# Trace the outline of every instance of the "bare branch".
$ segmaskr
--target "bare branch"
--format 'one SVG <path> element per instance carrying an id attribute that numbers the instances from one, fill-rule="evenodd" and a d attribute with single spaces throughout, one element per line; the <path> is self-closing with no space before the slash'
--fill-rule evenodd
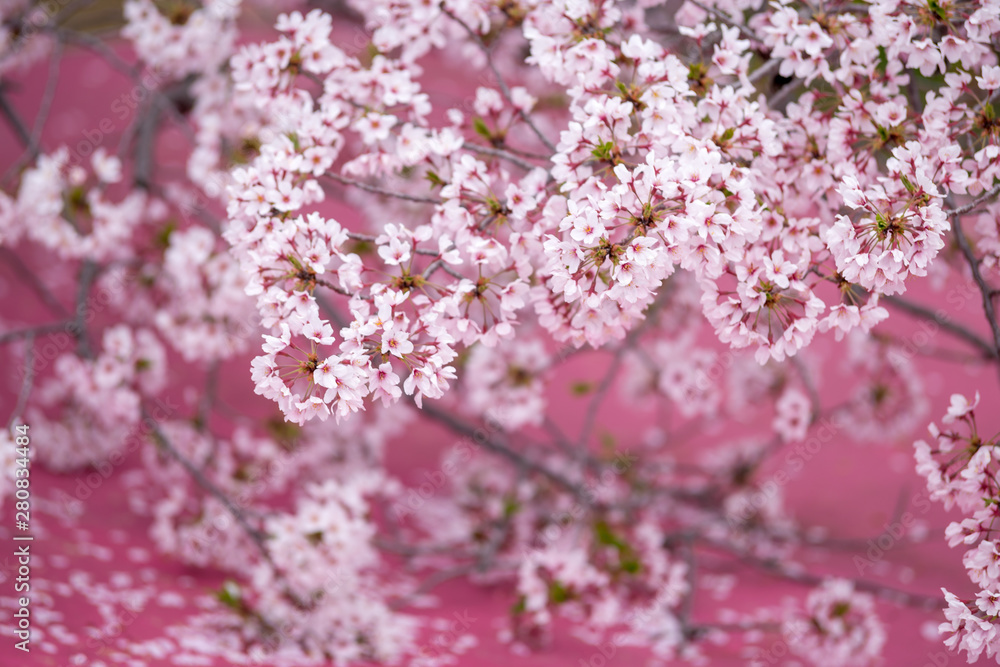
<path id="1" fill-rule="evenodd" d="M 990 295 L 991 289 L 985 280 L 980 269 L 979 263 L 963 230 L 960 215 L 956 214 L 953 221 L 953 229 L 958 244 L 970 267 L 974 279 L 981 293 L 984 312 L 993 336 L 993 345 L 992 350 L 993 356 L 1000 356 L 1000 325 L 997 321 L 993 301 Z"/>
<path id="2" fill-rule="evenodd" d="M 536 473 L 568 491 L 588 506 L 592 504 L 592 499 L 579 484 L 573 482 L 561 474 L 550 469 L 502 443 L 475 426 L 428 402 L 423 402 L 422 413 L 453 431 L 470 438 L 479 446 L 521 467 L 526 471 Z"/>
<path id="3" fill-rule="evenodd" d="M 220 502 L 229 512 L 244 531 L 250 538 L 268 563 L 274 566 L 271 556 L 266 546 L 264 534 L 250 525 L 243 511 L 210 480 L 206 476 L 201 470 L 180 453 L 162 430 L 157 422 L 143 406 L 142 411 L 142 418 L 152 425 L 152 432 L 159 445 L 184 468 L 200 487 Z"/>
<path id="4" fill-rule="evenodd" d="M 24 122 L 13 107 L 5 94 L 3 87 L 0 87 L 0 111 L 11 126 L 15 133 L 31 154 L 37 155 L 38 149 L 34 142 L 34 138 Z"/>
<path id="5" fill-rule="evenodd" d="M 715 547 L 735 555 L 740 562 L 789 581 L 811 586 L 820 585 L 831 578 L 789 567 L 780 561 L 761 558 L 741 550 L 729 544 L 699 536 L 703 540 Z M 945 604 L 943 597 L 931 596 L 904 591 L 864 579 L 849 579 L 856 589 L 873 594 L 883 599 L 908 606 L 929 610 L 940 610 Z"/>
<path id="6" fill-rule="evenodd" d="M 30 333 L 27 337 L 27 349 L 25 354 L 24 367 L 24 375 L 16 406 L 8 422 L 8 429 L 18 422 L 26 407 L 28 399 L 32 390 L 34 375 L 34 335 Z"/>
<path id="7" fill-rule="evenodd" d="M 974 210 L 975 208 L 1000 194 L 1000 184 L 997 184 L 996 186 L 982 194 L 971 202 L 959 207 L 952 209 L 945 209 L 945 214 L 949 216 L 959 216 Z"/>
<path id="8" fill-rule="evenodd" d="M 764 44 L 763 40 L 758 36 L 751 29 L 744 25 L 727 16 L 717 9 L 704 4 L 698 0 L 690 0 L 690 2 L 718 20 L 729 26 L 737 29 L 747 37 L 755 41 L 759 44 Z"/>
<path id="9" fill-rule="evenodd" d="M 74 323 L 72 320 L 65 321 L 35 326 L 23 329 L 10 331 L 0 334 L 0 344 L 5 344 L 16 340 L 54 333 L 61 331 L 71 330 Z"/>
<path id="10" fill-rule="evenodd" d="M 329 172 L 324 175 L 344 185 L 356 187 L 362 190 L 383 196 L 419 203 L 432 204 L 439 204 L 443 201 L 437 198 L 417 196 L 395 191 L 388 190 L 359 181 L 348 178 L 332 172 Z"/>
<path id="11" fill-rule="evenodd" d="M 100 268 L 96 263 L 88 259 L 82 263 L 78 279 L 78 286 L 76 299 L 75 318 L 72 329 L 77 341 L 77 354 L 84 358 L 93 358 L 93 352 L 90 346 L 85 324 L 86 315 L 88 310 L 87 301 L 92 284 L 99 274 Z"/>
<path id="12" fill-rule="evenodd" d="M 924 306 L 894 295 L 882 295 L 882 300 L 897 308 L 914 316 L 935 322 L 944 330 L 966 341 L 982 351 L 985 356 L 991 358 L 997 358 L 997 351 L 985 340 L 970 330 L 954 322 L 947 317 Z"/>
<path id="13" fill-rule="evenodd" d="M 504 159 L 518 166 L 529 172 L 538 167 L 509 152 L 499 149 L 482 146 L 466 141 L 462 146 L 467 150 Z"/>
<path id="14" fill-rule="evenodd" d="M 35 272 L 24 263 L 19 254 L 3 246 L 0 253 L 11 265 L 17 277 L 26 281 L 42 302 L 46 304 L 53 313 L 59 317 L 68 319 L 70 314 L 63 305 L 38 277 Z"/>

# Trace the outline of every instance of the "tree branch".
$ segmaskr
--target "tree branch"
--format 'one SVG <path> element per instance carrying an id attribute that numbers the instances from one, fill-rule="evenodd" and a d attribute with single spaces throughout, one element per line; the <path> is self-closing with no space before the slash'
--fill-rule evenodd
<path id="1" fill-rule="evenodd" d="M 425 197 L 388 190 L 359 181 L 348 178 L 332 172 L 327 172 L 325 176 L 343 185 L 356 187 L 362 190 L 383 196 L 394 198 L 417 203 L 434 204 L 439 204 L 443 202 L 439 198 Z"/>
<path id="2" fill-rule="evenodd" d="M 894 295 L 882 295 L 881 299 L 895 307 L 911 315 L 934 322 L 946 331 L 978 348 L 987 358 L 997 358 L 997 352 L 988 342 L 970 330 L 954 322 L 945 316 L 939 314 L 924 306 Z"/>
<path id="3" fill-rule="evenodd" d="M 957 242 L 970 267 L 974 279 L 981 293 L 984 312 L 990 326 L 993 337 L 993 343 L 992 352 L 994 357 L 1000 356 L 1000 325 L 997 320 L 992 298 L 990 295 L 991 289 L 985 280 L 980 270 L 979 263 L 963 230 L 960 215 L 956 213 L 954 217 L 953 228 Z"/>
<path id="4" fill-rule="evenodd" d="M 945 209 L 945 214 L 949 216 L 960 216 L 973 210 L 981 204 L 1000 194 L 1000 184 L 997 184 L 996 186 L 982 194 L 971 202 L 959 207 L 952 209 Z"/>
<path id="5" fill-rule="evenodd" d="M 171 441 L 163 432 L 158 423 L 143 406 L 142 411 L 142 418 L 152 424 L 152 432 L 159 445 L 186 470 L 196 483 L 225 507 L 256 546 L 265 560 L 274 567 L 273 561 L 265 543 L 264 534 L 250 525 L 242 510 L 194 465 L 176 449 Z"/>
<path id="6" fill-rule="evenodd" d="M 549 151 L 556 153 L 556 147 L 539 129 L 524 110 L 514 104 L 511 92 L 503 78 L 493 59 L 491 51 L 483 41 L 480 35 L 449 9 L 445 8 L 441 11 L 461 26 L 472 38 L 483 52 L 486 57 L 488 65 L 496 78 L 502 94 L 506 100 L 517 112 L 519 116 L 528 126 Z"/>
<path id="7" fill-rule="evenodd" d="M 521 467 L 526 471 L 535 473 L 547 479 L 572 494 L 587 505 L 592 505 L 592 500 L 582 487 L 561 474 L 550 469 L 491 437 L 475 426 L 428 402 L 424 402 L 421 412 L 425 415 L 459 434 L 470 438 L 479 446 Z"/>

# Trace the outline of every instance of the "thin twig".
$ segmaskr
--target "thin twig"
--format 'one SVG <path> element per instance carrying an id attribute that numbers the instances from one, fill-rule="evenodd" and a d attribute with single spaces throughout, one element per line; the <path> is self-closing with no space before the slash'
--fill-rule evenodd
<path id="1" fill-rule="evenodd" d="M 254 543 L 266 561 L 274 567 L 271 556 L 266 546 L 264 534 L 251 526 L 240 508 L 193 464 L 177 450 L 156 421 L 143 406 L 142 411 L 143 420 L 152 424 L 152 432 L 159 445 L 184 468 L 200 487 L 220 502 L 229 512 Z"/>
<path id="2" fill-rule="evenodd" d="M 697 577 L 697 562 L 691 538 L 684 539 L 683 556 L 687 570 L 686 575 L 687 590 L 682 600 L 678 615 L 681 631 L 687 641 L 695 638 L 691 621 Z"/>
<path id="3" fill-rule="evenodd" d="M 15 133 L 31 154 L 37 155 L 39 149 L 35 144 L 31 133 L 8 99 L 3 88 L 4 87 L 0 87 L 0 111 L 11 126 Z"/>
<path id="4" fill-rule="evenodd" d="M 354 180 L 340 175 L 333 172 L 329 172 L 324 175 L 344 185 L 351 186 L 376 194 L 380 195 L 418 203 L 433 204 L 438 204 L 442 203 L 440 199 L 431 197 L 425 197 L 388 190 L 359 181 Z"/>
<path id="5" fill-rule="evenodd" d="M 717 9 L 704 4 L 698 0 L 690 0 L 690 2 L 712 16 L 726 24 L 737 29 L 747 37 L 755 41 L 759 44 L 765 43 L 761 38 L 754 33 L 751 29 L 744 25 L 727 16 Z"/>
<path id="6" fill-rule="evenodd" d="M 949 216 L 957 216 L 962 215 L 971 211 L 983 203 L 1000 194 L 1000 184 L 997 184 L 996 186 L 982 194 L 972 201 L 962 206 L 952 209 L 945 209 L 945 214 Z"/>
<path id="7" fill-rule="evenodd" d="M 35 326 L 23 329 L 10 331 L 0 334 L 0 345 L 8 343 L 13 341 L 62 331 L 71 330 L 74 324 L 72 320 L 65 321 Z"/>
<path id="8" fill-rule="evenodd" d="M 48 77 L 39 108 L 35 116 L 35 123 L 32 135 L 32 145 L 40 151 L 40 143 L 46 121 L 50 112 L 59 77 L 59 70 L 63 45 L 62 39 L 57 38 L 50 60 Z M 28 156 L 27 163 L 36 157 L 37 153 Z"/>
<path id="9" fill-rule="evenodd" d="M 979 263 L 963 230 L 959 214 L 954 214 L 953 228 L 958 244 L 970 267 L 974 279 L 981 293 L 984 311 L 993 335 L 993 356 L 1000 356 L 1000 324 L 997 320 L 992 298 L 990 295 L 991 289 L 985 280 L 980 270 Z"/>
<path id="10" fill-rule="evenodd" d="M 479 446 L 521 467 L 526 471 L 536 473 L 568 491 L 589 506 L 592 500 L 582 487 L 559 473 L 550 469 L 491 437 L 482 430 L 442 409 L 425 401 L 421 409 L 423 414 L 440 423 L 457 433 L 469 437 Z"/>
<path id="11" fill-rule="evenodd" d="M 512 108 L 516 109 L 520 117 L 552 154 L 556 152 L 556 147 L 540 130 L 525 111 L 513 102 L 511 92 L 493 59 L 491 50 L 483 41 L 480 35 L 450 10 L 446 8 L 442 12 L 456 22 L 471 36 L 486 57 L 488 65 L 496 78 L 502 94 Z"/>
<path id="12" fill-rule="evenodd" d="M 210 364 L 206 374 L 205 386 L 205 390 L 199 402 L 197 413 L 195 419 L 195 423 L 203 430 L 207 429 L 211 412 L 215 401 L 218 387 L 219 365 L 219 360 L 215 359 Z"/>
<path id="13" fill-rule="evenodd" d="M 83 262 L 80 269 L 76 299 L 75 316 L 73 327 L 73 333 L 77 340 L 77 354 L 84 358 L 93 358 L 93 353 L 90 346 L 86 329 L 87 303 L 90 289 L 100 270 L 99 266 L 93 261 L 88 259 Z"/>
<path id="14" fill-rule="evenodd" d="M 339 294 L 350 297 L 355 297 L 357 295 L 345 289 L 323 279 L 316 278 L 314 279 L 316 284 L 327 288 Z"/>
<path id="15" fill-rule="evenodd" d="M 11 265 L 16 275 L 26 281 L 42 302 L 46 304 L 57 316 L 68 319 L 70 314 L 63 305 L 28 266 L 24 263 L 19 254 L 7 248 L 0 248 L 0 252 Z"/>
<path id="16" fill-rule="evenodd" d="M 793 582 L 811 586 L 821 585 L 831 577 L 791 569 L 781 562 L 758 557 L 722 542 L 699 536 L 703 540 L 715 547 L 735 555 L 742 563 Z M 863 579 L 849 579 L 857 590 L 871 593 L 883 599 L 909 606 L 928 610 L 939 609 L 944 606 L 945 600 L 941 597 L 912 593 Z"/>
<path id="17" fill-rule="evenodd" d="M 507 151 L 499 149 L 481 146 L 467 141 L 462 146 L 467 150 L 504 159 L 528 171 L 539 167 L 534 165 Z"/>
<path id="18" fill-rule="evenodd" d="M 29 334 L 26 338 L 27 349 L 25 353 L 24 366 L 24 375 L 16 406 L 8 422 L 8 431 L 12 425 L 17 423 L 26 407 L 28 399 L 31 393 L 34 379 L 34 334 Z"/>
<path id="19" fill-rule="evenodd" d="M 662 287 L 654 302 L 648 308 L 645 319 L 628 333 L 622 343 L 615 352 L 611 365 L 602 379 L 583 415 L 583 422 L 577 442 L 578 448 L 585 450 L 592 431 L 596 422 L 596 417 L 605 395 L 610 389 L 623 361 L 624 353 L 632 347 L 652 322 L 654 313 L 672 291 L 674 283 L 666 282 Z"/>
<path id="20" fill-rule="evenodd" d="M 810 424 L 814 424 L 818 419 L 821 412 L 821 403 L 819 393 L 815 383 L 805 364 L 799 356 L 795 355 L 790 358 L 791 363 L 794 365 L 807 391 L 811 403 Z"/>
<path id="21" fill-rule="evenodd" d="M 897 308 L 914 316 L 932 321 L 942 329 L 971 344 L 979 349 L 988 357 L 993 358 L 997 357 L 997 351 L 985 340 L 970 330 L 952 321 L 948 317 L 935 312 L 924 306 L 895 295 L 882 295 L 882 300 Z"/>

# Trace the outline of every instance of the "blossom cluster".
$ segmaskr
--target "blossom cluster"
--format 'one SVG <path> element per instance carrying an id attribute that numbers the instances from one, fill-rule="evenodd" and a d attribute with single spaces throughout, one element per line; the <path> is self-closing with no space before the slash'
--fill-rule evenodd
<path id="1" fill-rule="evenodd" d="M 941 632 L 947 635 L 944 643 L 951 648 L 966 652 L 970 663 L 979 658 L 984 650 L 989 658 L 1000 655 L 1000 636 L 996 622 L 1000 597 L 1000 550 L 993 534 L 1000 494 L 997 479 L 997 435 L 988 436 L 978 431 L 975 410 L 979 403 L 979 394 L 972 401 L 960 394 L 955 394 L 942 421 L 943 429 L 932 423 L 928 429 L 932 438 L 931 444 L 922 440 L 915 443 L 917 470 L 925 479 L 931 499 L 942 502 L 946 508 L 957 507 L 965 516 L 962 520 L 951 522 L 944 533 L 950 547 L 966 546 L 963 562 L 970 580 L 979 589 L 974 598 L 966 600 L 943 588 L 948 605 L 945 611 L 946 622 L 941 624 Z"/>

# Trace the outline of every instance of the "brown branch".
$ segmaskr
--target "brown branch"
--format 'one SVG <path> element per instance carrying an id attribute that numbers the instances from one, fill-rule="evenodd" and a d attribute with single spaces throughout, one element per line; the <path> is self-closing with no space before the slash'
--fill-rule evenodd
<path id="1" fill-rule="evenodd" d="M 152 425 L 152 432 L 158 444 L 185 469 L 197 484 L 210 495 L 215 498 L 225 507 L 256 546 L 265 560 L 274 568 L 274 563 L 266 546 L 264 534 L 250 525 L 242 510 L 211 481 L 207 478 L 203 472 L 179 452 L 149 412 L 143 406 L 142 411 L 142 418 Z"/>
<path id="2" fill-rule="evenodd" d="M 956 216 L 965 214 L 973 210 L 981 204 L 1000 194 L 1000 184 L 997 184 L 996 186 L 982 194 L 971 202 L 962 206 L 952 209 L 945 209 L 945 214 L 949 216 Z"/>
<path id="3" fill-rule="evenodd" d="M 8 421 L 8 431 L 12 425 L 17 423 L 25 408 L 32 389 L 34 377 L 34 335 L 30 333 L 27 337 L 27 349 L 25 354 L 24 367 L 25 371 L 24 376 L 16 405 L 12 414 Z"/>
<path id="4" fill-rule="evenodd" d="M 388 190 L 359 181 L 348 178 L 332 172 L 327 172 L 325 176 L 343 185 L 356 187 L 362 190 L 383 196 L 419 203 L 432 204 L 439 204 L 443 201 L 437 198 L 412 195 Z"/>
<path id="5" fill-rule="evenodd" d="M 792 582 L 810 586 L 818 586 L 829 580 L 832 576 L 826 576 L 790 569 L 783 562 L 758 557 L 727 544 L 699 535 L 701 541 L 736 556 L 741 563 Z M 905 591 L 868 580 L 848 578 L 857 590 L 871 593 L 885 600 L 908 606 L 929 610 L 939 610 L 945 605 L 944 598 Z"/>
<path id="6" fill-rule="evenodd" d="M 931 321 L 937 324 L 940 328 L 969 343 L 981 350 L 987 358 L 997 358 L 997 351 L 988 342 L 970 330 L 954 322 L 947 317 L 939 314 L 924 306 L 894 295 L 883 295 L 881 300 L 913 316 Z"/>
<path id="7" fill-rule="evenodd" d="M 674 283 L 668 281 L 663 284 L 656 298 L 647 310 L 645 319 L 628 333 L 622 343 L 615 352 L 611 365 L 601 381 L 583 415 L 583 422 L 576 446 L 585 452 L 587 443 L 596 422 L 597 414 L 604 397 L 609 390 L 622 364 L 625 352 L 632 348 L 653 320 L 653 315 L 673 290 Z"/>
<path id="8" fill-rule="evenodd" d="M 77 340 L 77 354 L 84 358 L 93 358 L 94 354 L 90 346 L 85 324 L 85 319 L 88 311 L 87 304 L 90 288 L 100 272 L 100 266 L 88 259 L 82 263 L 78 279 L 78 286 L 76 298 L 75 319 L 72 327 L 72 331 Z"/>
<path id="9" fill-rule="evenodd" d="M 12 266 L 15 274 L 20 278 L 24 279 L 31 288 L 46 305 L 59 317 L 68 318 L 70 313 L 29 267 L 24 263 L 19 254 L 7 248 L 0 248 L 0 253 Z"/>
<path id="10" fill-rule="evenodd" d="M 529 472 L 536 473 L 569 492 L 588 506 L 592 504 L 592 499 L 582 487 L 559 473 L 552 470 L 489 436 L 481 429 L 428 402 L 424 402 L 420 412 L 453 431 L 470 438 L 480 447 L 509 461 Z"/>
<path id="11" fill-rule="evenodd" d="M 764 44 L 763 40 L 758 36 L 748 27 L 727 16 L 717 9 L 704 4 L 698 0 L 690 0 L 690 2 L 715 18 L 729 26 L 737 29 L 747 37 L 755 41 L 759 44 Z"/>
<path id="12" fill-rule="evenodd" d="M 997 320 L 992 298 L 990 294 L 991 289 L 985 280 L 980 270 L 979 263 L 963 230 L 959 214 L 954 214 L 953 228 L 957 242 L 970 267 L 974 279 L 981 293 L 984 312 L 991 329 L 993 337 L 993 356 L 1000 356 L 1000 325 Z"/>
<path id="13" fill-rule="evenodd" d="M 25 146 L 31 154 L 37 155 L 38 148 L 31 133 L 24 122 L 11 104 L 6 95 L 3 87 L 0 87 L 0 112 L 5 117 L 19 139 Z"/>
<path id="14" fill-rule="evenodd" d="M 506 160 L 527 171 L 537 168 L 537 165 L 534 165 L 507 151 L 495 148 L 485 147 L 467 141 L 463 143 L 463 148 L 470 151 L 492 156 Z"/>
<path id="15" fill-rule="evenodd" d="M 74 320 L 67 320 L 65 321 L 35 326 L 23 329 L 10 331 L 0 334 L 0 344 L 5 344 L 16 340 L 54 333 L 61 331 L 71 330 L 74 324 Z"/>

